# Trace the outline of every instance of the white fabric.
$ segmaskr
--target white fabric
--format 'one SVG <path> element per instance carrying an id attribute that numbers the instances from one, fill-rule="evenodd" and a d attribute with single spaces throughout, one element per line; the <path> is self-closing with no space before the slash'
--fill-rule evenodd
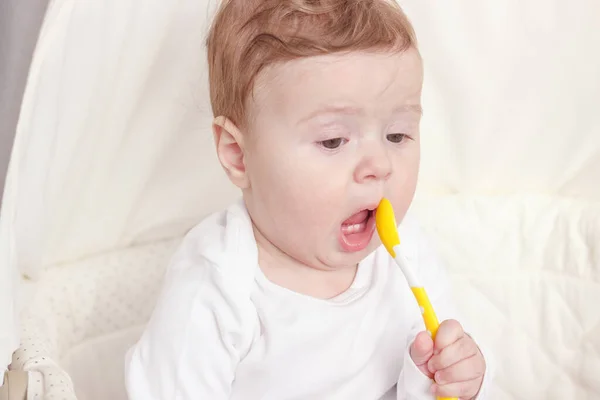
<path id="1" fill-rule="evenodd" d="M 455 279 L 452 287 L 457 296 L 457 306 L 469 320 L 476 321 L 474 335 L 485 339 L 496 358 L 497 367 L 494 379 L 494 399 L 600 399 L 600 312 L 600 203 L 543 195 L 516 195 L 501 197 L 457 195 L 420 201 L 416 208 L 426 232 L 435 239 L 434 243 Z"/>
<path id="2" fill-rule="evenodd" d="M 98 256 L 50 270 L 41 281 L 27 281 L 23 286 L 29 298 L 23 321 L 23 339 L 21 348 L 14 355 L 12 368 L 30 371 L 30 384 L 29 399 L 51 398 L 54 393 L 58 399 L 70 398 L 97 400 L 112 399 L 125 399 L 123 380 L 123 362 L 125 351 L 139 336 L 139 329 L 149 317 L 159 290 L 166 264 L 180 240 L 174 239 Z"/>
<path id="3" fill-rule="evenodd" d="M 212 149 L 211 114 L 208 100 L 204 42 L 209 11 L 217 1 L 106 0 L 100 2 L 53 0 L 50 4 L 33 61 L 25 95 L 16 140 L 20 145 L 13 158 L 20 166 L 16 231 L 21 271 L 36 279 L 44 266 L 77 259 L 83 256 L 144 241 L 181 235 L 206 213 L 217 209 L 235 193 L 232 186 L 223 184 L 225 176 L 216 165 L 216 158 Z"/>
<path id="4" fill-rule="evenodd" d="M 424 116 L 421 130 L 424 147 L 421 190 L 429 194 L 487 194 L 540 193 L 600 201 L 600 116 L 597 112 L 600 93 L 600 32 L 598 26 L 600 3 L 596 0 L 577 0 L 566 3 L 558 0 L 472 0 L 468 1 L 398 0 L 415 26 L 425 65 Z"/>
<path id="5" fill-rule="evenodd" d="M 16 255 L 14 237 L 14 227 L 15 203 L 14 193 L 16 189 L 15 166 L 12 162 L 8 170 L 14 169 L 6 179 L 0 215 L 0 374 L 3 382 L 4 373 L 11 360 L 11 355 L 19 346 L 18 302 L 18 275 L 16 267 Z"/>
<path id="6" fill-rule="evenodd" d="M 439 2 L 423 0 L 399 0 L 416 26 L 425 65 L 422 174 L 419 200 L 415 206 L 450 269 L 458 302 L 477 336 L 490 341 L 499 366 L 492 391 L 494 399 L 600 398 L 600 326 L 597 310 L 600 276 L 598 218 L 600 194 L 600 116 L 595 112 L 600 100 L 600 31 L 597 26 L 600 4 L 597 0 L 530 0 Z M 80 295 L 104 311 L 112 304 L 104 295 L 108 289 L 128 293 L 115 278 L 94 285 L 96 275 L 87 275 L 90 259 L 100 263 L 104 251 L 118 259 L 129 245 L 182 234 L 202 216 L 228 203 L 235 194 L 216 163 L 210 137 L 203 39 L 214 1 L 111 0 L 99 1 L 52 0 L 32 65 L 17 135 L 0 230 L 0 331 L 10 339 L 0 341 L 0 363 L 15 344 L 10 277 L 16 267 L 36 278 L 45 295 L 57 297 L 97 322 L 88 332 L 90 339 L 64 349 L 57 361 L 68 368 L 82 392 L 80 399 L 105 399 L 123 391 L 119 374 L 102 376 L 102 362 L 119 364 L 122 350 L 142 322 L 116 329 L 60 289 L 73 276 L 89 285 Z M 78 313 L 71 319 L 56 317 L 42 306 L 36 317 L 44 316 L 68 333 L 82 318 Z M 130 268 L 110 265 L 117 277 Z M 104 360 L 101 355 L 115 354 L 115 359 Z M 94 398 L 94 389 L 108 395 Z M 150 292 L 141 298 L 152 303 Z M 46 286 L 54 276 L 59 282 Z"/>
<path id="7" fill-rule="evenodd" d="M 431 380 L 421 373 L 410 358 L 409 347 L 416 334 L 425 329 L 419 308 L 401 271 L 383 247 L 361 262 L 354 281 L 348 290 L 331 300 L 321 300 L 289 291 L 268 281 L 258 266 L 258 254 L 251 221 L 242 202 L 236 202 L 226 210 L 212 215 L 193 229 L 177 252 L 167 273 L 165 285 L 150 321 L 140 340 L 128 354 L 126 365 L 126 385 L 130 400 L 191 399 L 201 398 L 246 400 L 321 399 L 430 399 Z M 403 240 L 402 251 L 425 287 L 440 320 L 459 319 L 449 292 L 447 275 L 420 233 L 415 221 L 407 218 L 399 230 Z"/>

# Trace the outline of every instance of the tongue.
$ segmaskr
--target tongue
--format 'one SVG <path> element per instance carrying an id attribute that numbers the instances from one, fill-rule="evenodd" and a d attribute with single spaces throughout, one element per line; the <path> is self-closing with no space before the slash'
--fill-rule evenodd
<path id="1" fill-rule="evenodd" d="M 352 225 L 360 223 L 366 220 L 368 216 L 369 212 L 368 210 L 363 210 L 353 215 L 349 218 L 343 222 L 343 225 Z"/>

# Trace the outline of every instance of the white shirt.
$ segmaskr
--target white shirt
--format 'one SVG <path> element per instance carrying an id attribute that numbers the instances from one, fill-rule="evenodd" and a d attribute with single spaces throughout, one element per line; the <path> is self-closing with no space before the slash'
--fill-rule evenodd
<path id="1" fill-rule="evenodd" d="M 130 400 L 186 400 L 199 399 L 266 400 L 349 399 L 366 400 L 389 399 L 435 399 L 428 391 L 432 382 L 417 369 L 408 353 L 409 346 L 417 333 L 424 328 L 418 306 L 400 270 L 382 247 L 365 259 L 359 266 L 354 282 L 347 291 L 334 299 L 322 300 L 296 293 L 274 284 L 263 275 L 258 265 L 258 253 L 249 216 L 240 201 L 223 212 L 212 214 L 187 235 L 169 267 L 163 290 L 153 314 L 140 340 L 126 355 L 126 386 Z M 415 224 L 407 216 L 399 228 L 405 255 L 425 286 L 440 321 L 454 317 L 444 272 L 429 249 Z"/>

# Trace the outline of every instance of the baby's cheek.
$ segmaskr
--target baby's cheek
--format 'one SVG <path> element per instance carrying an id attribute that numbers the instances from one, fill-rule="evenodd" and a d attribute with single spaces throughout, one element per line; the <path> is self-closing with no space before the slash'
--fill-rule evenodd
<path id="1" fill-rule="evenodd" d="M 397 214 L 403 215 L 409 207 L 414 197 L 416 189 L 418 177 L 418 173 L 416 166 L 408 165 L 405 169 L 400 172 L 394 172 L 392 179 L 388 182 L 386 190 L 390 199 L 391 200 Z"/>

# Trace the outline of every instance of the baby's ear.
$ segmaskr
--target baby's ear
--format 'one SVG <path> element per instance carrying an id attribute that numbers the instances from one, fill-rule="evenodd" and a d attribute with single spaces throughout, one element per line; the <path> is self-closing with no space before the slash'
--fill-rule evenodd
<path id="1" fill-rule="evenodd" d="M 244 146 L 242 133 L 234 123 L 230 119 L 221 116 L 214 119 L 213 124 L 213 131 L 216 147 L 217 155 L 222 166 L 233 184 L 237 186 L 241 189 L 247 189 L 249 182 L 244 161 Z"/>

